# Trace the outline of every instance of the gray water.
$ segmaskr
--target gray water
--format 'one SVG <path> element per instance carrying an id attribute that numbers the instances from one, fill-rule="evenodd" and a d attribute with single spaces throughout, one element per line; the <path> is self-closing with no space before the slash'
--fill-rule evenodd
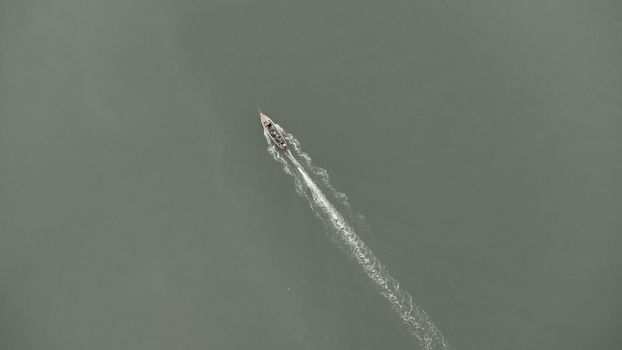
<path id="1" fill-rule="evenodd" d="M 622 68 L 622 5 L 606 0 L 360 2 L 241 1 L 0 0 L 0 349 L 421 349 L 425 347 L 367 271 L 335 238 L 268 152 L 256 112 L 260 108 L 299 140 L 316 167 L 295 155 L 330 203 L 399 286 L 425 314 L 452 349 L 616 349 L 622 342 Z"/>

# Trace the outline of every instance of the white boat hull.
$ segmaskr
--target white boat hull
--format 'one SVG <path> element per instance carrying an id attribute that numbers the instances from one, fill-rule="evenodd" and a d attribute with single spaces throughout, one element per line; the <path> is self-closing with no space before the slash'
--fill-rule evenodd
<path id="1" fill-rule="evenodd" d="M 286 141 L 282 133 L 282 129 L 276 124 L 267 116 L 259 111 L 259 115 L 262 127 L 266 130 L 269 136 L 275 145 L 281 150 L 286 151 L 288 146 Z"/>

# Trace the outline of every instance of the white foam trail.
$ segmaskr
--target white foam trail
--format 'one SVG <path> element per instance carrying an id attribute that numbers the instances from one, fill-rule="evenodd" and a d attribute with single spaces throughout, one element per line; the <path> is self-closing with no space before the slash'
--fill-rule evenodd
<path id="1" fill-rule="evenodd" d="M 295 173 L 293 173 L 289 164 L 285 158 L 283 157 L 283 153 L 277 149 L 277 148 L 272 142 L 267 132 L 264 128 L 264 135 L 268 143 L 268 149 L 267 147 L 268 152 L 273 158 L 275 160 L 280 163 L 283 171 L 294 178 L 295 189 L 298 194 L 302 196 L 306 196 L 306 193 L 304 191 L 303 186 L 299 178 L 295 176 Z"/>
<path id="2" fill-rule="evenodd" d="M 350 206 L 348 198 L 344 193 L 340 192 L 333 187 L 329 180 L 328 172 L 324 169 L 313 165 L 312 161 L 310 156 L 302 150 L 300 143 L 291 133 L 285 132 L 282 128 L 278 128 L 283 132 L 285 139 L 286 139 L 296 155 L 302 159 L 306 166 L 312 173 L 318 177 L 322 185 L 324 185 L 335 197 L 341 201 L 345 202 L 345 203 L 349 208 Z"/>
<path id="3" fill-rule="evenodd" d="M 390 275 L 386 268 L 360 238 L 343 216 L 330 202 L 325 195 L 290 151 L 283 153 L 277 150 L 266 133 L 264 133 L 269 144 L 269 152 L 282 166 L 284 171 L 294 178 L 297 193 L 307 198 L 316 216 L 323 222 L 332 238 L 355 259 L 367 275 L 379 289 L 381 294 L 388 300 L 392 307 L 398 314 L 422 347 L 427 350 L 438 349 L 449 349 L 448 344 L 440 331 L 434 324 L 424 310 L 414 302 L 413 297 L 405 290 L 401 288 L 398 281 Z M 296 154 L 304 154 L 303 160 L 311 168 L 311 158 L 302 151 L 299 142 L 290 133 L 286 137 Z M 283 155 L 284 153 L 287 157 L 298 172 L 293 172 Z M 327 172 L 325 177 L 321 177 L 335 192 L 339 193 L 328 182 Z M 341 199 L 347 203 L 347 198 L 344 194 Z M 303 190 L 303 183 L 309 193 Z"/>
<path id="4" fill-rule="evenodd" d="M 293 134 L 287 132 L 278 126 L 279 130 L 283 133 L 285 138 L 292 149 L 296 156 L 302 159 L 306 170 L 307 168 L 315 177 L 323 188 L 327 190 L 330 195 L 332 195 L 345 210 L 347 217 L 366 231 L 371 231 L 363 215 L 354 212 L 345 193 L 339 191 L 331 184 L 329 175 L 326 169 L 313 164 L 311 158 L 307 153 L 303 151 L 299 141 L 295 138 Z"/>

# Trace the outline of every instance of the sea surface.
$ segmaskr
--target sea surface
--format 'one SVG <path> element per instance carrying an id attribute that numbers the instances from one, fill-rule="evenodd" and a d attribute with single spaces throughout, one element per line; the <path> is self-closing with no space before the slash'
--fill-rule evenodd
<path id="1" fill-rule="evenodd" d="M 0 350 L 323 349 L 581 350 L 622 348 L 622 25 L 622 2 L 610 0 L 336 1 L 165 0 L 0 0 Z M 292 153 L 280 152 L 266 142 L 257 114 L 258 107 L 284 129 Z"/>

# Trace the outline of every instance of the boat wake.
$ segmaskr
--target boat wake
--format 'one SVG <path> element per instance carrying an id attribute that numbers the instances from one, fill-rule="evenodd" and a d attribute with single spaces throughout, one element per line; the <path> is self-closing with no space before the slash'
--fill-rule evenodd
<path id="1" fill-rule="evenodd" d="M 276 148 L 265 130 L 264 135 L 269 145 L 267 150 L 273 159 L 280 163 L 284 172 L 293 178 L 296 192 L 307 199 L 312 210 L 316 217 L 320 219 L 331 239 L 358 263 L 366 274 L 378 288 L 381 295 L 387 299 L 393 309 L 399 316 L 422 347 L 427 350 L 440 349 L 449 350 L 447 342 L 442 334 L 422 308 L 414 302 L 412 295 L 400 287 L 399 282 L 389 274 L 387 269 L 359 237 L 351 225 L 330 201 L 311 176 L 316 179 L 348 214 L 348 217 L 354 218 L 364 224 L 364 219 L 361 215 L 353 214 L 346 195 L 336 190 L 331 184 L 326 170 L 313 165 L 309 156 L 303 152 L 300 143 L 292 134 L 284 132 L 283 128 L 276 126 L 283 132 L 291 150 L 283 152 Z M 300 164 L 292 152 L 303 161 L 304 166 Z"/>

